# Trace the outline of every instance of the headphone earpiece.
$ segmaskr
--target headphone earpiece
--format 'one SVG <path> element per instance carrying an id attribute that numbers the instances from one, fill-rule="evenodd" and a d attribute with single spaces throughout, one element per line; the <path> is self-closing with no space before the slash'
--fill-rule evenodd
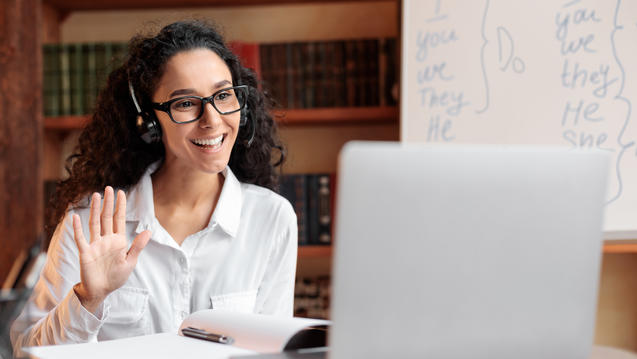
<path id="1" fill-rule="evenodd" d="M 152 115 L 147 113 L 139 113 L 136 122 L 138 132 L 143 141 L 148 144 L 159 143 L 162 137 L 161 127 L 158 122 L 156 118 Z"/>
<path id="2" fill-rule="evenodd" d="M 161 127 L 154 114 L 142 111 L 136 98 L 132 84 L 130 80 L 128 82 L 130 95 L 137 111 L 136 126 L 141 139 L 147 144 L 151 144 L 160 142 L 162 136 Z"/>
<path id="3" fill-rule="evenodd" d="M 250 120 L 250 126 L 251 134 L 249 140 L 244 140 L 244 145 L 249 148 L 254 139 L 256 132 L 256 119 L 250 115 L 248 103 L 246 103 L 244 107 L 241 111 L 240 126 L 245 128 L 248 123 L 249 118 Z"/>

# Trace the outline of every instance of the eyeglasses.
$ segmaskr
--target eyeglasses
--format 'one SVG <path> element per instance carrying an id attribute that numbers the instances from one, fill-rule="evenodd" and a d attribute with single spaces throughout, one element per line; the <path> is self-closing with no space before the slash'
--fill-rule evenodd
<path id="1" fill-rule="evenodd" d="M 196 121 L 200 119 L 203 114 L 206 103 L 211 103 L 217 112 L 222 115 L 226 115 L 234 113 L 244 108 L 247 100 L 248 90 L 248 85 L 241 85 L 227 88 L 217 91 L 208 97 L 190 96 L 179 97 L 162 103 L 152 103 L 153 108 L 168 113 L 170 118 L 173 122 L 182 124 Z"/>

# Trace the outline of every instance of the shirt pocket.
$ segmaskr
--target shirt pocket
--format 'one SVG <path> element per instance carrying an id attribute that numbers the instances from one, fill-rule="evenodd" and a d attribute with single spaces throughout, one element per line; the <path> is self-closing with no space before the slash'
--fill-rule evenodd
<path id="1" fill-rule="evenodd" d="M 210 299 L 212 309 L 220 309 L 244 313 L 252 313 L 255 307 L 257 294 L 257 290 L 253 290 L 249 291 L 237 292 L 227 294 L 211 296 Z"/>
<path id="2" fill-rule="evenodd" d="M 106 300 L 109 305 L 109 310 L 105 325 L 105 330 L 120 334 L 115 336 L 123 337 L 148 334 L 149 324 L 148 316 L 149 298 L 149 294 L 147 289 L 131 287 L 121 287 L 109 295 Z"/>

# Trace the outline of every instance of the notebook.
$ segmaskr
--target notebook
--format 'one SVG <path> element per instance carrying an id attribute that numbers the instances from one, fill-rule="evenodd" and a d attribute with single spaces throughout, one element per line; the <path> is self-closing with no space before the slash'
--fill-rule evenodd
<path id="1" fill-rule="evenodd" d="M 519 358 L 589 358 L 592 346 L 602 244 L 602 225 L 609 160 L 607 153 L 542 147 L 462 146 L 444 147 L 398 143 L 355 142 L 345 145 L 339 161 L 331 322 L 329 341 L 331 359 L 380 358 Z"/>

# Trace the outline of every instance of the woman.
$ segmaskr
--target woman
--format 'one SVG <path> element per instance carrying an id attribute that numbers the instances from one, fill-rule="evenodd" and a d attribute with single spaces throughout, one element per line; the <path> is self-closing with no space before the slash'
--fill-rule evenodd
<path id="1" fill-rule="evenodd" d="M 191 21 L 174 23 L 165 27 L 155 36 L 132 38 L 125 64 L 111 73 L 106 87 L 100 95 L 92 121 L 82 133 L 69 178 L 59 186 L 50 222 L 59 223 L 52 237 L 47 262 L 33 293 L 23 312 L 12 326 L 11 337 L 16 354 L 25 346 L 94 341 L 161 332 L 176 332 L 182 320 L 191 312 L 210 308 L 288 316 L 292 314 L 297 244 L 296 218 L 290 203 L 272 191 L 276 184 L 275 168 L 283 159 L 272 165 L 273 149 L 281 149 L 264 95 L 258 89 L 254 73 L 242 67 L 235 55 L 228 50 L 219 34 L 206 23 Z"/>

